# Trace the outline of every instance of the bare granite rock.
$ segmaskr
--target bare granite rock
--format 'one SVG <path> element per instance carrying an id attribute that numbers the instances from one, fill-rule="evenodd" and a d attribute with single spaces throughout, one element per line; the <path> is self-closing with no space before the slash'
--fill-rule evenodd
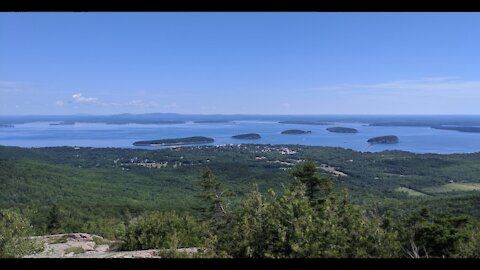
<path id="1" fill-rule="evenodd" d="M 26 258 L 63 258 L 61 257 L 73 258 L 80 257 L 84 254 L 89 254 L 89 257 L 93 258 L 97 255 L 101 257 L 105 254 L 113 252 L 110 248 L 111 244 L 118 243 L 115 241 L 109 241 L 100 236 L 83 233 L 71 233 L 69 234 L 62 234 L 39 236 L 30 237 L 33 239 L 43 242 L 45 248 L 42 252 L 26 256 Z M 97 244 L 96 241 L 100 243 L 101 242 L 103 244 Z"/>
<path id="2" fill-rule="evenodd" d="M 38 236 L 30 237 L 33 239 L 43 242 L 45 249 L 41 252 L 25 256 L 25 258 L 161 258 L 160 251 L 155 249 L 131 251 L 118 251 L 111 248 L 112 247 L 118 245 L 119 241 L 112 241 L 105 239 L 101 236 L 83 233 L 71 233 L 69 234 L 62 234 Z M 185 248 L 177 249 L 177 252 L 189 254 L 197 253 L 198 249 L 194 247 L 190 248 Z"/>

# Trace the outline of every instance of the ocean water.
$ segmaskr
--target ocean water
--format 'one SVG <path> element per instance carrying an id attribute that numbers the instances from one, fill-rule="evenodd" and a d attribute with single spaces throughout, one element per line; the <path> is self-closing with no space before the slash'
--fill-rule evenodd
<path id="1" fill-rule="evenodd" d="M 96 123 L 78 123 L 74 125 L 56 126 L 50 126 L 48 122 L 37 122 L 22 124 L 17 124 L 12 128 L 0 128 L 0 145 L 27 147 L 65 146 L 139 148 L 153 149 L 157 147 L 139 147 L 131 145 L 136 141 L 197 136 L 204 136 L 214 138 L 215 142 L 209 145 L 253 143 L 258 144 L 292 144 L 342 147 L 364 152 L 376 152 L 386 150 L 401 150 L 419 153 L 438 153 L 443 154 L 480 152 L 480 133 L 466 133 L 455 131 L 434 129 L 427 127 L 393 127 L 371 126 L 366 123 L 333 123 L 327 126 L 319 125 L 280 124 L 276 122 L 260 121 L 236 121 L 232 123 L 198 123 L 188 122 L 184 124 L 131 124 L 119 125 Z M 397 144 L 387 145 L 371 145 L 366 141 L 370 138 L 384 135 L 397 135 L 401 141 Z M 337 126 L 356 128 L 359 132 L 355 134 L 347 134 L 327 132 L 326 127 Z M 263 138 L 256 140 L 244 140 L 232 139 L 231 136 L 245 133 L 259 133 Z M 312 133 L 299 135 L 287 135 L 281 134 L 281 130 L 298 129 L 312 131 Z"/>

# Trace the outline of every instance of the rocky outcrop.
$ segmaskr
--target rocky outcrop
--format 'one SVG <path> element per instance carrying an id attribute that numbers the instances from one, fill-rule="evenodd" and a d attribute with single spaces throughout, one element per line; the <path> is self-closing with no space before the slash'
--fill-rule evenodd
<path id="1" fill-rule="evenodd" d="M 41 252 L 25 256 L 25 258 L 161 258 L 160 254 L 160 250 L 152 249 L 147 250 L 125 251 L 118 251 L 117 248 L 120 244 L 120 241 L 112 241 L 105 239 L 101 236 L 84 233 L 72 233 L 68 234 L 62 234 L 39 236 L 30 237 L 33 239 L 43 242 L 45 249 Z M 182 249 L 177 249 L 177 252 L 189 254 L 197 253 L 198 252 L 197 248 L 184 248 Z"/>
<path id="2" fill-rule="evenodd" d="M 30 238 L 43 242 L 44 248 L 42 252 L 26 256 L 28 258 L 39 258 L 82 257 L 95 257 L 105 255 L 112 252 L 112 248 L 119 242 L 106 240 L 101 236 L 83 233 L 72 233 L 68 234 L 62 234 L 39 236 L 35 236 Z"/>

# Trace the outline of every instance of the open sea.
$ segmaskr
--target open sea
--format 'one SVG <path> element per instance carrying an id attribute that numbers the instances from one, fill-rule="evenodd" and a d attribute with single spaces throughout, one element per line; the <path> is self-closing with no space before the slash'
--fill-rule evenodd
<path id="1" fill-rule="evenodd" d="M 197 123 L 189 122 L 182 124 L 129 124 L 77 123 L 70 125 L 51 126 L 48 122 L 36 122 L 21 124 L 17 124 L 12 128 L 0 128 L 0 145 L 28 147 L 65 146 L 96 147 L 110 147 L 154 149 L 158 147 L 140 147 L 131 145 L 134 141 L 199 136 L 212 137 L 216 141 L 210 145 L 253 143 L 258 144 L 292 144 L 341 147 L 363 152 L 376 152 L 386 150 L 401 150 L 419 153 L 438 153 L 443 154 L 480 152 L 480 133 L 469 133 L 447 130 L 440 130 L 427 127 L 405 127 L 371 126 L 366 123 L 334 123 L 327 125 L 281 124 L 277 122 L 261 121 L 235 121 L 231 123 Z M 397 135 L 401 141 L 397 144 L 387 145 L 371 145 L 366 141 L 370 138 L 384 135 Z M 357 129 L 359 133 L 354 134 L 332 133 L 325 129 L 333 126 L 351 127 Z M 231 136 L 245 133 L 258 133 L 263 138 L 256 140 L 240 140 L 231 138 Z M 288 129 L 299 129 L 313 132 L 312 133 L 297 135 L 285 135 L 280 133 Z"/>

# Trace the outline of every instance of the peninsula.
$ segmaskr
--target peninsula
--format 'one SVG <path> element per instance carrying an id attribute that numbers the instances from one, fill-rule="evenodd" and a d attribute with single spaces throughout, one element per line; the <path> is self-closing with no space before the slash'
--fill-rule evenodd
<path id="1" fill-rule="evenodd" d="M 480 127 L 461 126 L 431 126 L 431 128 L 435 129 L 448 130 L 452 130 L 462 132 L 476 133 L 480 133 Z"/>
<path id="2" fill-rule="evenodd" d="M 162 139 L 158 140 L 138 141 L 133 143 L 134 146 L 176 146 L 181 145 L 202 144 L 210 143 L 215 142 L 213 138 L 199 136 L 196 136 L 192 137 L 180 138 Z"/>

